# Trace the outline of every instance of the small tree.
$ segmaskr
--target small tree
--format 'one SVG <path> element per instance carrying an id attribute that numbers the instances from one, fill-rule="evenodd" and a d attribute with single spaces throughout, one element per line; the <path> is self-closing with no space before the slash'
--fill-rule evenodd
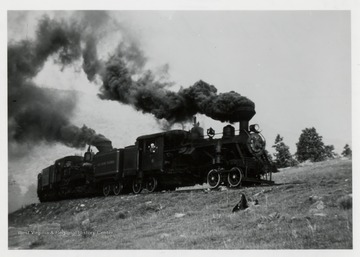
<path id="1" fill-rule="evenodd" d="M 352 156 L 352 151 L 349 145 L 347 143 L 344 147 L 344 149 L 342 153 L 343 156 L 346 157 L 351 158 Z"/>
<path id="2" fill-rule="evenodd" d="M 274 161 L 277 168 L 282 168 L 292 166 L 294 165 L 294 160 L 289 150 L 289 148 L 283 141 L 283 137 L 282 137 L 278 134 L 275 140 L 275 144 L 271 147 L 275 148 L 276 153 L 274 154 L 275 158 L 275 161 Z"/>
<path id="3" fill-rule="evenodd" d="M 324 148 L 324 154 L 327 159 L 333 159 L 335 158 L 337 154 L 334 151 L 334 146 L 332 145 L 326 145 Z"/>
<path id="4" fill-rule="evenodd" d="M 299 142 L 296 144 L 297 148 L 297 150 L 296 155 L 299 162 L 302 162 L 308 160 L 315 162 L 322 161 L 326 159 L 326 153 L 325 146 L 322 140 L 322 136 L 319 135 L 314 127 L 310 128 L 305 128 L 302 132 L 302 133 L 299 138 Z M 328 150 L 330 149 L 329 147 Z"/>

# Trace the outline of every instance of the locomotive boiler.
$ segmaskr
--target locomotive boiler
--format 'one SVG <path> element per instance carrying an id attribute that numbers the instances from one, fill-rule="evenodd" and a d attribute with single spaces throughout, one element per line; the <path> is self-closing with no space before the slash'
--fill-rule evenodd
<path id="1" fill-rule="evenodd" d="M 40 201 L 46 201 L 90 195 L 102 194 L 107 197 L 110 193 L 117 195 L 131 192 L 138 195 L 144 188 L 149 193 L 162 190 L 173 190 L 177 188 L 207 183 L 212 190 L 222 185 L 234 188 L 244 185 L 261 184 L 272 184 L 272 173 L 276 168 L 269 160 L 265 152 L 265 140 L 259 130 L 259 125 L 249 125 L 249 120 L 255 115 L 255 110 L 242 110 L 238 112 L 239 130 L 235 130 L 235 126 L 229 125 L 224 127 L 222 133 L 216 134 L 212 128 L 207 129 L 206 134 L 196 121 L 191 131 L 175 130 L 137 137 L 135 144 L 121 148 L 112 148 L 111 142 L 96 142 L 92 145 L 98 148 L 99 152 L 95 154 L 89 149 L 83 156 L 68 156 L 58 160 L 52 165 L 44 169 L 38 176 L 38 194 Z"/>

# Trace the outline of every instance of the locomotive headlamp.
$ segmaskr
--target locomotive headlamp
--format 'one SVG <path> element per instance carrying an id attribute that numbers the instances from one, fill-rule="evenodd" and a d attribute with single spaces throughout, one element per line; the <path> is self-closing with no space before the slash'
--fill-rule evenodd
<path id="1" fill-rule="evenodd" d="M 260 127 L 258 124 L 253 124 L 249 126 L 250 131 L 254 132 L 259 133 L 261 132 Z"/>

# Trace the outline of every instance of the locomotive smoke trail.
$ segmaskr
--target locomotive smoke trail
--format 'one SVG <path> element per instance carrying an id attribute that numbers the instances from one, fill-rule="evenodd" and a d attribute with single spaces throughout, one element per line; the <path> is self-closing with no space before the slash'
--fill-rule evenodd
<path id="1" fill-rule="evenodd" d="M 85 50 L 83 52 L 83 69 L 87 75 L 89 81 L 93 81 L 97 74 L 103 82 L 98 95 L 101 99 L 118 101 L 124 104 L 133 106 L 136 110 L 152 114 L 159 120 L 163 119 L 167 121 L 166 126 L 170 128 L 173 123 L 190 121 L 195 114 L 199 113 L 223 122 L 235 122 L 245 119 L 249 119 L 249 113 L 255 114 L 255 104 L 247 98 L 233 91 L 230 92 L 217 94 L 217 89 L 212 85 L 200 80 L 188 88 L 181 88 L 177 93 L 168 89 L 175 83 L 164 79 L 167 73 L 168 67 L 166 64 L 162 72 L 156 73 L 150 70 L 145 70 L 147 60 L 143 52 L 135 41 L 131 38 L 125 38 L 128 40 L 120 42 L 112 55 L 107 61 L 99 60 L 97 52 L 97 39 L 92 37 L 87 37 Z M 87 14 L 90 18 L 85 20 L 91 21 L 95 20 L 91 16 L 96 15 L 96 11 L 94 14 Z M 107 22 L 111 19 L 97 23 L 102 24 Z M 121 32 L 126 33 L 126 29 L 121 29 Z M 117 23 L 116 26 L 122 26 Z"/>
<path id="2" fill-rule="evenodd" d="M 250 119 L 255 113 L 255 104 L 247 98 L 233 91 L 230 92 L 217 94 L 217 89 L 212 85 L 200 80 L 188 88 L 181 88 L 177 93 L 168 89 L 174 83 L 156 79 L 156 75 L 150 70 L 143 71 L 144 61 L 147 59 L 142 56 L 142 52 L 134 45 L 129 48 L 125 48 L 119 47 L 114 55 L 105 63 L 101 65 L 102 69 L 99 73 L 103 82 L 99 96 L 102 99 L 113 100 L 132 105 L 135 109 L 144 113 L 151 113 L 158 119 L 165 119 L 169 125 L 179 122 L 190 121 L 195 114 L 199 113 L 220 121 L 236 122 L 245 119 Z M 134 71 L 138 79 L 134 79 Z M 132 59 L 128 56 L 137 57 Z M 134 69 L 137 65 L 139 69 Z"/>
<path id="3" fill-rule="evenodd" d="M 169 128 L 173 123 L 190 121 L 195 114 L 199 113 L 223 122 L 236 122 L 244 119 L 249 120 L 255 113 L 255 104 L 247 98 L 233 91 L 230 92 L 217 94 L 217 89 L 212 85 L 200 80 L 188 88 L 181 88 L 177 93 L 168 89 L 175 83 L 162 79 L 162 75 L 166 77 L 168 66 L 164 66 L 163 73 L 157 74 L 152 71 L 144 69 L 146 62 L 146 58 L 138 45 L 134 41 L 129 44 L 121 42 L 112 56 L 105 62 L 97 60 L 98 59 L 95 45 L 89 54 L 92 74 L 87 73 L 90 80 L 94 79 L 95 73 L 99 75 L 103 83 L 100 89 L 98 96 L 102 99 L 119 101 L 124 104 L 132 105 L 136 110 L 152 114 L 158 119 L 163 119 L 167 121 Z"/>
<path id="4" fill-rule="evenodd" d="M 80 128 L 72 124 L 70 120 L 76 106 L 77 94 L 72 91 L 64 91 L 47 88 L 41 88 L 35 85 L 32 80 L 42 69 L 45 63 L 50 57 L 54 57 L 55 61 L 63 67 L 71 64 L 76 60 L 80 59 L 83 54 L 86 61 L 85 55 L 92 46 L 88 44 L 82 52 L 81 48 L 82 34 L 82 25 L 74 22 L 68 23 L 60 22 L 44 17 L 39 23 L 35 40 L 25 40 L 15 43 L 8 44 L 8 117 L 9 145 L 27 143 L 38 143 L 42 141 L 51 142 L 59 142 L 71 147 L 79 148 L 97 141 L 107 139 L 102 135 L 98 134 L 92 129 L 84 125 Z M 12 154 L 10 151 L 9 155 L 11 158 Z"/>
<path id="5" fill-rule="evenodd" d="M 126 68 L 125 62 L 116 55 L 106 63 L 106 69 L 105 73 L 102 77 L 103 83 L 99 97 L 103 99 L 117 100 L 122 103 L 133 105 L 136 109 L 146 113 L 151 113 L 158 119 L 164 119 L 171 123 L 182 122 L 191 120 L 193 116 L 198 113 L 203 114 L 216 120 L 234 122 L 241 120 L 243 117 L 239 116 L 239 110 L 253 112 L 255 107 L 254 103 L 250 100 L 233 91 L 227 93 L 217 94 L 217 89 L 212 85 L 200 80 L 192 86 L 188 88 L 181 88 L 178 92 L 168 91 L 169 83 L 156 81 L 154 77 L 150 72 L 146 73 L 137 80 L 133 80 L 130 73 Z"/>
<path id="6" fill-rule="evenodd" d="M 106 100 L 113 100 L 133 106 L 136 110 L 152 114 L 158 119 L 167 121 L 169 125 L 179 122 L 185 122 L 191 120 L 193 116 L 198 113 L 206 115 L 216 120 L 234 122 L 239 121 L 244 118 L 241 112 L 246 111 L 254 113 L 254 103 L 247 98 L 233 91 L 219 94 L 214 86 L 200 80 L 188 88 L 181 88 L 177 93 L 168 89 L 174 84 L 162 78 L 166 72 L 159 74 L 145 69 L 147 59 L 137 43 L 127 33 L 125 28 L 120 24 L 114 21 L 107 12 L 87 11 L 75 13 L 74 18 L 69 21 L 60 21 L 44 17 L 39 21 L 35 40 L 25 40 L 8 45 L 8 97 L 9 143 L 24 143 L 28 142 L 37 143 L 42 141 L 51 142 L 59 142 L 71 147 L 82 147 L 95 141 L 104 140 L 106 138 L 85 125 L 80 128 L 73 125 L 70 118 L 74 112 L 77 100 L 77 93 L 70 91 L 63 91 L 46 88 L 41 88 L 34 84 L 32 80 L 42 69 L 46 61 L 51 58 L 63 68 L 70 65 L 79 60 L 83 61 L 82 68 L 86 74 L 89 81 L 95 81 L 99 77 L 102 81 L 99 97 Z M 109 59 L 104 61 L 98 57 L 98 42 L 109 32 L 108 27 L 115 28 L 122 35 L 122 39 Z"/>

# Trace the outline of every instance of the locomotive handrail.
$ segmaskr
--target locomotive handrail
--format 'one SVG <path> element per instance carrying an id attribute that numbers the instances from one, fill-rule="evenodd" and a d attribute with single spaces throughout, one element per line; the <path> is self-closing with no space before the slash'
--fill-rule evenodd
<path id="1" fill-rule="evenodd" d="M 208 135 L 204 135 L 204 138 L 208 139 L 213 138 L 217 135 L 220 135 L 224 133 L 221 132 L 219 133 L 214 133 L 214 137 L 209 137 Z"/>

